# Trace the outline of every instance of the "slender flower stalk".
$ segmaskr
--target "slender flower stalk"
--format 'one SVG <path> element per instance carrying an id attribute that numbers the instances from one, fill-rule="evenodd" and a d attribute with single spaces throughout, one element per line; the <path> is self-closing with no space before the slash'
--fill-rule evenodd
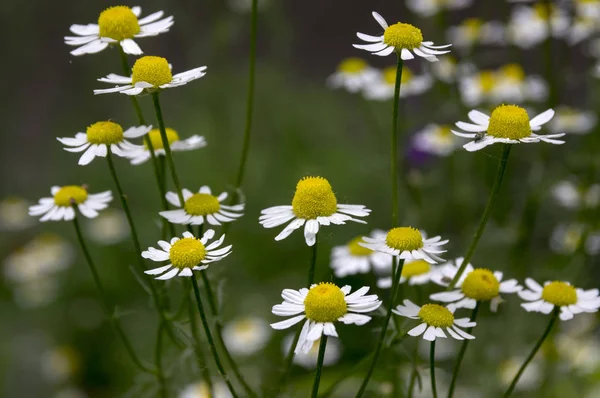
<path id="1" fill-rule="evenodd" d="M 162 338 L 164 327 L 164 323 L 160 322 L 159 324 L 155 346 L 155 364 L 157 371 L 157 377 L 159 384 L 159 392 L 161 398 L 168 398 L 168 389 L 162 365 Z"/>
<path id="2" fill-rule="evenodd" d="M 448 290 L 452 290 L 462 275 L 473 256 L 479 241 L 482 236 L 498 195 L 505 171 L 512 144 L 503 144 L 503 149 L 495 181 L 478 227 L 466 254 L 462 261 L 456 274 L 448 286 Z"/>
<path id="3" fill-rule="evenodd" d="M 467 348 L 470 341 L 469 339 L 465 339 L 463 342 L 456 361 L 450 386 L 448 394 L 448 398 L 452 398 L 454 393 L 455 388 L 463 358 Z M 478 300 L 476 305 L 472 312 L 470 319 L 471 322 L 475 322 L 480 308 L 481 302 Z M 470 335 L 472 333 L 473 327 L 471 327 L 466 330 Z"/>
<path id="4" fill-rule="evenodd" d="M 318 355 L 317 366 L 313 387 L 311 395 L 312 398 L 317 398 L 318 394 L 319 387 L 325 353 L 327 341 L 327 335 L 322 335 L 320 342 Z"/>
<path id="5" fill-rule="evenodd" d="M 433 398 L 437 398 L 437 391 L 435 375 L 435 340 L 433 340 L 430 344 L 430 374 L 432 393 Z"/>
<path id="6" fill-rule="evenodd" d="M 193 303 L 191 297 L 187 291 L 185 297 L 190 299 L 185 301 L 189 304 L 187 305 L 188 311 L 188 315 L 191 327 L 192 336 L 194 340 L 194 351 L 198 364 L 199 370 L 201 370 L 203 379 L 208 387 L 209 392 L 209 396 L 213 396 L 213 385 L 209 367 L 207 366 L 206 359 L 202 350 L 202 343 L 197 323 L 195 314 L 193 310 Z"/>
<path id="7" fill-rule="evenodd" d="M 397 67 L 395 85 L 395 89 L 393 101 L 392 129 L 391 132 L 391 162 L 390 166 L 392 183 L 392 220 L 392 227 L 398 226 L 398 162 L 397 158 L 398 146 L 397 140 L 398 130 L 398 119 L 400 90 L 403 66 L 403 61 L 399 52 L 397 55 Z"/>
<path id="8" fill-rule="evenodd" d="M 542 345 L 545 340 L 548 336 L 558 317 L 560 312 L 560 306 L 555 306 L 549 321 L 548 325 L 545 330 L 543 334 L 536 344 L 515 376 L 511 383 L 509 387 L 503 396 L 505 398 L 509 397 L 512 393 L 521 376 Z"/>

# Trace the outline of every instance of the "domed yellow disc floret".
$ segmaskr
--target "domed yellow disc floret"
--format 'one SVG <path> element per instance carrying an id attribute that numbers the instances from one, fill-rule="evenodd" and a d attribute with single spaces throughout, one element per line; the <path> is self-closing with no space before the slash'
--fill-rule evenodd
<path id="1" fill-rule="evenodd" d="M 423 36 L 421 30 L 412 25 L 403 23 L 396 23 L 385 29 L 383 42 L 388 45 L 395 47 L 397 50 L 402 49 L 407 49 L 411 50 L 420 47 L 423 40 Z"/>
<path id="2" fill-rule="evenodd" d="M 206 257 L 206 249 L 199 239 L 193 238 L 183 238 L 173 244 L 169 252 L 169 256 L 173 266 L 179 268 L 191 268 L 198 265 Z"/>
<path id="3" fill-rule="evenodd" d="M 494 72 L 490 71 L 481 71 L 478 76 L 479 86 L 480 84 L 481 90 L 485 93 L 489 93 L 494 89 L 496 82 L 496 76 Z"/>
<path id="4" fill-rule="evenodd" d="M 88 141 L 93 144 L 102 144 L 109 145 L 118 143 L 123 140 L 123 128 L 119 124 L 109 121 L 103 121 L 92 124 L 88 127 L 86 131 Z"/>
<path id="5" fill-rule="evenodd" d="M 466 277 L 461 288 L 466 297 L 480 301 L 488 301 L 498 296 L 499 294 L 500 283 L 490 270 L 481 268 L 478 268 L 469 273 Z"/>
<path id="6" fill-rule="evenodd" d="M 172 81 L 172 75 L 171 70 L 167 61 L 165 58 L 154 56 L 145 56 L 138 59 L 134 64 L 132 71 L 132 83 L 134 84 L 138 82 L 146 82 L 151 84 L 156 87 L 168 83 Z"/>
<path id="7" fill-rule="evenodd" d="M 347 244 L 348 249 L 351 255 L 354 256 L 359 256 L 359 257 L 372 255 L 373 251 L 372 250 L 359 245 L 359 243 L 364 243 L 364 242 L 361 237 L 356 237 Z"/>
<path id="8" fill-rule="evenodd" d="M 140 30 L 138 19 L 129 7 L 123 6 L 114 6 L 103 11 L 100 15 L 98 21 L 100 37 L 107 37 L 119 41 L 133 38 Z"/>
<path id="9" fill-rule="evenodd" d="M 195 216 L 205 216 L 209 214 L 217 213 L 220 209 L 220 204 L 218 200 L 215 196 L 208 194 L 202 193 L 198 193 L 193 195 L 187 199 L 184 205 L 184 210 L 189 214 Z"/>
<path id="10" fill-rule="evenodd" d="M 522 67 L 518 64 L 512 63 L 514 64 L 508 64 L 501 68 L 501 73 L 506 77 L 517 82 L 522 82 L 525 78 L 525 73 Z"/>
<path id="11" fill-rule="evenodd" d="M 431 265 L 427 261 L 423 260 L 417 260 L 403 265 L 401 276 L 405 278 L 410 278 L 414 276 L 422 275 L 428 273 L 431 269 Z"/>
<path id="12" fill-rule="evenodd" d="M 383 72 L 383 78 L 386 83 L 390 85 L 395 85 L 396 79 L 397 67 L 386 67 Z M 402 73 L 401 80 L 401 84 L 405 84 L 411 81 L 413 77 L 413 73 L 408 68 L 404 67 Z"/>
<path id="13" fill-rule="evenodd" d="M 572 305 L 577 303 L 577 296 L 576 289 L 572 286 L 564 282 L 554 281 L 544 286 L 542 293 L 542 299 L 556 306 L 563 306 Z"/>
<path id="14" fill-rule="evenodd" d="M 319 177 L 305 177 L 298 182 L 292 202 L 293 213 L 300 219 L 315 219 L 318 217 L 325 217 L 330 216 L 337 211 L 337 200 L 330 184 L 325 178 Z"/>
<path id="15" fill-rule="evenodd" d="M 452 313 L 445 307 L 437 304 L 426 304 L 422 306 L 418 314 L 419 318 L 429 326 L 445 328 L 452 326 L 454 322 L 454 317 Z"/>
<path id="16" fill-rule="evenodd" d="M 54 201 L 57 206 L 67 207 L 72 205 L 73 203 L 80 204 L 86 201 L 88 196 L 87 191 L 83 187 L 79 186 L 63 186 L 54 196 Z"/>
<path id="17" fill-rule="evenodd" d="M 151 142 L 152 146 L 154 150 L 164 149 L 162 138 L 159 129 L 153 129 L 147 134 Z M 169 145 L 173 144 L 174 142 L 179 141 L 179 137 L 177 132 L 173 129 L 167 127 L 165 130 L 167 138 Z"/>
<path id="18" fill-rule="evenodd" d="M 423 239 L 419 230 L 411 227 L 398 227 L 388 231 L 386 238 L 386 245 L 392 248 L 401 251 L 410 251 L 417 250 L 423 247 Z"/>
<path id="19" fill-rule="evenodd" d="M 357 74 L 365 70 L 368 66 L 367 62 L 362 59 L 353 57 L 343 60 L 338 66 L 338 71 L 349 74 Z"/>
<path id="20" fill-rule="evenodd" d="M 500 105 L 492 112 L 487 133 L 492 136 L 499 138 L 506 138 L 516 140 L 530 136 L 531 134 L 530 120 L 526 110 L 524 108 L 514 105 Z"/>
<path id="21" fill-rule="evenodd" d="M 318 284 L 310 289 L 304 302 L 306 317 L 310 320 L 316 322 L 333 322 L 347 313 L 347 306 L 344 294 L 339 287 L 332 283 L 327 282 Z"/>

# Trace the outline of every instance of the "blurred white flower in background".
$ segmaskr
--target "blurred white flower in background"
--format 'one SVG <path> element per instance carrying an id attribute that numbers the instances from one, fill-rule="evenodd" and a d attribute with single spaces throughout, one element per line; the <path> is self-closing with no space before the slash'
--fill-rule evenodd
<path id="1" fill-rule="evenodd" d="M 529 364 L 521 376 L 515 388 L 518 391 L 529 391 L 534 390 L 540 386 L 543 380 L 543 373 L 540 365 L 541 359 L 535 357 Z M 509 386 L 525 359 L 525 357 L 512 357 L 500 363 L 498 374 L 500 380 L 504 386 Z"/>
<path id="2" fill-rule="evenodd" d="M 332 88 L 343 88 L 351 93 L 355 93 L 361 91 L 378 78 L 378 71 L 374 68 L 368 65 L 368 63 L 360 58 L 352 57 L 343 60 L 338 66 L 335 73 L 327 79 L 327 85 Z"/>
<path id="3" fill-rule="evenodd" d="M 450 125 L 429 124 L 413 136 L 413 143 L 415 148 L 419 151 L 438 156 L 448 156 L 462 145 L 459 138 L 452 134 Z"/>
<path id="4" fill-rule="evenodd" d="M 372 100 L 380 100 L 378 101 L 392 100 L 394 96 L 397 70 L 395 66 L 392 66 L 380 71 L 376 79 L 375 79 L 365 86 L 364 91 L 365 98 Z M 416 75 L 407 67 L 403 67 L 401 81 L 400 98 L 421 94 L 430 89 L 433 83 L 433 79 L 427 72 L 420 75 Z"/>
<path id="5" fill-rule="evenodd" d="M 233 397 L 225 384 L 221 382 L 217 382 L 213 383 L 213 388 L 212 395 L 208 385 L 204 382 L 199 382 L 187 386 L 178 394 L 178 398 L 228 398 Z"/>
<path id="6" fill-rule="evenodd" d="M 124 240 L 129 236 L 129 227 L 125 216 L 123 212 L 119 210 L 109 208 L 98 216 L 97 218 L 89 220 L 86 226 L 88 236 L 97 243 L 103 245 L 110 245 L 115 244 Z"/>
<path id="7" fill-rule="evenodd" d="M 49 349 L 41 354 L 40 363 L 42 374 L 49 381 L 56 384 L 63 384 L 75 376 L 75 375 L 81 366 L 81 359 L 79 354 L 72 346 L 59 346 Z"/>
<path id="8" fill-rule="evenodd" d="M 589 255 L 595 255 L 600 253 L 600 231 L 588 231 L 587 236 L 585 236 L 585 242 L 581 242 L 586 232 L 586 226 L 578 223 L 574 223 L 570 224 L 560 224 L 555 227 L 550 238 L 550 247 L 552 251 L 561 254 L 573 254 L 583 243 L 585 252 Z"/>
<path id="9" fill-rule="evenodd" d="M 320 343 L 320 339 L 318 339 L 308 353 L 300 352 L 295 355 L 293 361 L 296 364 L 306 369 L 312 369 L 316 368 Z M 336 364 L 341 356 L 342 347 L 339 339 L 328 339 L 324 357 L 323 366 L 330 366 Z M 295 335 L 289 335 L 284 338 L 282 346 L 282 350 L 286 356 L 291 347 Z"/>
<path id="10" fill-rule="evenodd" d="M 595 373 L 600 367 L 600 343 L 592 336 L 574 338 L 567 335 L 561 334 L 556 337 L 556 347 L 561 359 L 566 361 L 569 367 L 584 375 L 589 375 Z"/>
<path id="11" fill-rule="evenodd" d="M 507 28 L 507 36 L 509 41 L 513 44 L 524 49 L 528 49 L 544 41 L 551 35 L 556 38 L 564 37 L 567 33 L 570 25 L 569 17 L 566 11 L 554 5 L 549 14 L 545 4 L 537 3 L 532 6 L 517 5 L 513 10 Z M 549 32 L 548 18 L 553 31 Z"/>
<path id="12" fill-rule="evenodd" d="M 266 345 L 272 333 L 271 329 L 266 321 L 257 317 L 247 317 L 234 320 L 227 324 L 223 331 L 223 337 L 227 347 L 233 354 L 242 355 L 251 355 L 263 349 Z"/>
<path id="13" fill-rule="evenodd" d="M 406 0 L 406 5 L 409 10 L 422 17 L 429 17 L 434 15 L 443 10 L 455 10 L 465 8 L 469 6 L 473 3 L 473 0 Z"/>
<path id="14" fill-rule="evenodd" d="M 496 45 L 505 43 L 505 29 L 502 23 L 498 21 L 484 21 L 479 18 L 469 18 L 462 21 L 459 25 L 448 28 L 446 36 L 453 45 L 461 49 L 467 49 L 475 45 Z"/>
<path id="15" fill-rule="evenodd" d="M 378 252 L 372 250 L 361 246 L 359 243 L 364 242 L 360 236 L 351 240 L 346 244 L 341 246 L 337 246 L 332 249 L 330 266 L 334 271 L 336 277 L 341 278 L 360 273 L 366 273 L 372 270 L 386 270 L 391 269 L 392 257 L 386 254 Z M 375 230 L 371 232 L 370 237 L 375 238 L 385 236 L 387 232 L 380 230 Z"/>
<path id="16" fill-rule="evenodd" d="M 459 65 L 454 57 L 450 55 L 445 55 L 447 56 L 441 58 L 438 62 L 432 63 L 430 65 L 431 74 L 437 79 L 443 82 L 447 83 L 451 83 L 455 81 L 460 73 Z"/>
<path id="17" fill-rule="evenodd" d="M 600 203 L 600 184 L 593 184 L 589 186 L 579 185 L 570 180 L 565 180 L 557 183 L 552 189 L 552 195 L 559 204 L 564 207 L 572 210 L 582 208 L 582 207 L 593 208 L 597 207 Z"/>
<path id="18" fill-rule="evenodd" d="M 595 111 L 585 111 L 566 106 L 560 106 L 555 109 L 556 112 L 555 116 L 548 126 L 549 130 L 554 133 L 562 132 L 569 134 L 587 134 L 597 125 L 597 117 Z"/>
<path id="19" fill-rule="evenodd" d="M 57 392 L 53 397 L 54 398 L 84 398 L 88 397 L 86 393 L 82 390 L 78 388 L 74 387 L 65 387 Z"/>
<path id="20" fill-rule="evenodd" d="M 30 201 L 19 197 L 11 197 L 13 196 L 4 198 L 0 202 L 0 231 L 16 231 L 25 229 L 35 224 L 36 220 L 28 214 L 29 208 L 32 204 Z"/>
<path id="21" fill-rule="evenodd" d="M 538 102 L 543 101 L 547 98 L 548 92 L 548 88 L 547 84 L 543 78 L 535 75 L 527 76 L 521 66 L 513 63 L 502 66 L 497 71 L 497 80 L 495 88 L 495 95 L 496 101 L 501 102 L 522 103 L 520 102 L 531 101 Z"/>

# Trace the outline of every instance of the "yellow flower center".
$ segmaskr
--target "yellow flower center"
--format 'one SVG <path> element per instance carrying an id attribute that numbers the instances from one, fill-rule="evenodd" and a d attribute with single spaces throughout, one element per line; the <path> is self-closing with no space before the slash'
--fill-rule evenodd
<path id="1" fill-rule="evenodd" d="M 577 303 L 577 296 L 576 289 L 572 286 L 564 282 L 555 281 L 544 286 L 542 293 L 542 299 L 556 306 L 563 306 L 572 305 Z"/>
<path id="2" fill-rule="evenodd" d="M 481 268 L 477 268 L 468 274 L 463 283 L 461 289 L 465 296 L 478 301 L 488 301 L 498 296 L 499 294 L 500 283 L 490 270 Z"/>
<path id="3" fill-rule="evenodd" d="M 469 18 L 462 22 L 463 27 L 465 28 L 466 34 L 469 38 L 473 40 L 478 38 L 477 37 L 479 36 L 482 25 L 482 20 L 478 18 Z"/>
<path id="4" fill-rule="evenodd" d="M 184 210 L 189 214 L 195 216 L 205 216 L 209 214 L 217 213 L 220 209 L 220 204 L 218 200 L 215 196 L 208 194 L 202 193 L 198 193 L 193 195 L 187 199 L 184 205 Z"/>
<path id="5" fill-rule="evenodd" d="M 119 41 L 133 38 L 140 30 L 138 19 L 129 7 L 123 6 L 114 6 L 102 11 L 98 19 L 99 33 L 101 37 L 107 37 Z"/>
<path id="6" fill-rule="evenodd" d="M 367 256 L 371 255 L 373 252 L 372 250 L 359 245 L 359 243 L 364 243 L 364 242 L 361 237 L 357 237 L 350 241 L 347 245 L 349 251 L 352 256 L 356 256 L 360 257 Z"/>
<path id="7" fill-rule="evenodd" d="M 452 313 L 445 307 L 437 304 L 426 304 L 422 306 L 418 314 L 422 321 L 429 325 L 429 326 L 445 328 L 452 326 L 454 322 L 454 317 Z"/>
<path id="8" fill-rule="evenodd" d="M 397 67 L 389 67 L 383 70 L 383 77 L 385 82 L 390 85 L 395 85 L 396 79 Z M 402 73 L 401 80 L 401 84 L 405 84 L 412 80 L 414 74 L 408 68 L 404 67 Z"/>
<path id="9" fill-rule="evenodd" d="M 537 17 L 543 20 L 548 20 L 550 17 L 554 12 L 554 8 L 551 4 L 548 8 L 548 5 L 543 3 L 536 3 L 533 7 L 534 12 Z"/>
<path id="10" fill-rule="evenodd" d="M 326 217 L 334 214 L 337 210 L 337 201 L 330 184 L 325 178 L 319 177 L 305 177 L 298 182 L 292 202 L 293 211 L 296 216 L 301 219 L 315 219 L 321 216 Z"/>
<path id="11" fill-rule="evenodd" d="M 520 82 L 524 81 L 525 75 L 525 73 L 523 69 L 520 65 L 516 64 L 512 63 L 514 64 L 508 64 L 501 68 L 501 73 L 507 78 L 516 82 Z"/>
<path id="12" fill-rule="evenodd" d="M 386 245 L 392 248 L 401 251 L 410 251 L 417 250 L 423 247 L 423 239 L 419 230 L 411 227 L 398 227 L 388 231 L 386 238 Z"/>
<path id="13" fill-rule="evenodd" d="M 92 124 L 88 127 L 86 131 L 88 141 L 93 144 L 102 144 L 109 145 L 118 143 L 123 141 L 123 128 L 119 124 L 109 121 L 103 121 Z"/>
<path id="14" fill-rule="evenodd" d="M 420 47 L 423 40 L 423 36 L 421 30 L 412 25 L 403 23 L 397 23 L 385 29 L 383 42 L 388 45 L 395 47 L 396 50 L 405 49 L 411 50 Z"/>
<path id="15" fill-rule="evenodd" d="M 243 334 L 248 334 L 256 330 L 256 322 L 252 319 L 243 319 L 235 323 L 234 328 L 236 332 Z"/>
<path id="16" fill-rule="evenodd" d="M 193 238 L 184 238 L 179 240 L 172 245 L 169 254 L 169 256 L 173 266 L 181 269 L 184 268 L 191 268 L 198 265 L 206 256 L 206 249 L 199 239 Z"/>
<path id="17" fill-rule="evenodd" d="M 496 83 L 496 80 L 495 73 L 491 71 L 481 71 L 478 76 L 481 89 L 484 93 L 489 93 L 493 90 Z"/>
<path id="18" fill-rule="evenodd" d="M 164 149 L 162 138 L 159 129 L 153 129 L 147 134 L 151 142 L 152 146 L 154 150 Z M 174 142 L 179 141 L 179 137 L 177 132 L 173 129 L 167 127 L 165 130 L 167 138 L 169 145 L 173 144 Z M 144 146 L 147 147 L 145 143 Z"/>
<path id="19" fill-rule="evenodd" d="M 132 71 L 132 83 L 134 84 L 138 82 L 146 82 L 151 84 L 156 87 L 168 83 L 172 81 L 172 75 L 171 70 L 167 61 L 165 58 L 154 56 L 145 56 L 138 59 L 134 64 Z"/>
<path id="20" fill-rule="evenodd" d="M 367 62 L 360 58 L 352 57 L 353 58 L 348 58 L 344 60 L 340 63 L 338 67 L 338 71 L 349 74 L 357 74 L 365 70 L 368 66 Z"/>
<path id="21" fill-rule="evenodd" d="M 506 138 L 516 140 L 530 136 L 531 134 L 530 120 L 526 110 L 524 108 L 514 105 L 500 105 L 492 112 L 489 123 L 488 132 L 489 135 L 499 138 Z"/>
<path id="22" fill-rule="evenodd" d="M 407 263 L 405 263 L 402 269 L 401 276 L 408 279 L 414 276 L 422 275 L 428 273 L 431 269 L 431 265 L 424 260 L 417 260 Z"/>
<path id="23" fill-rule="evenodd" d="M 83 187 L 79 186 L 63 186 L 54 196 L 54 201 L 57 206 L 67 207 L 72 205 L 73 203 L 78 204 L 85 202 L 88 196 L 87 191 Z"/>
<path id="24" fill-rule="evenodd" d="M 344 294 L 339 287 L 332 283 L 327 282 L 318 284 L 310 289 L 304 302 L 306 318 L 315 322 L 333 322 L 347 313 L 347 306 Z"/>

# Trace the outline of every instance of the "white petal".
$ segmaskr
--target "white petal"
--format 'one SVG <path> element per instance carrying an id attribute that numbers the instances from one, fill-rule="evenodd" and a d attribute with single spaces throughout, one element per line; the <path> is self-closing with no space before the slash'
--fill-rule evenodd
<path id="1" fill-rule="evenodd" d="M 305 317 L 304 315 L 300 315 L 280 322 L 274 323 L 270 325 L 273 329 L 279 330 L 286 329 L 298 323 L 304 319 Z"/>

